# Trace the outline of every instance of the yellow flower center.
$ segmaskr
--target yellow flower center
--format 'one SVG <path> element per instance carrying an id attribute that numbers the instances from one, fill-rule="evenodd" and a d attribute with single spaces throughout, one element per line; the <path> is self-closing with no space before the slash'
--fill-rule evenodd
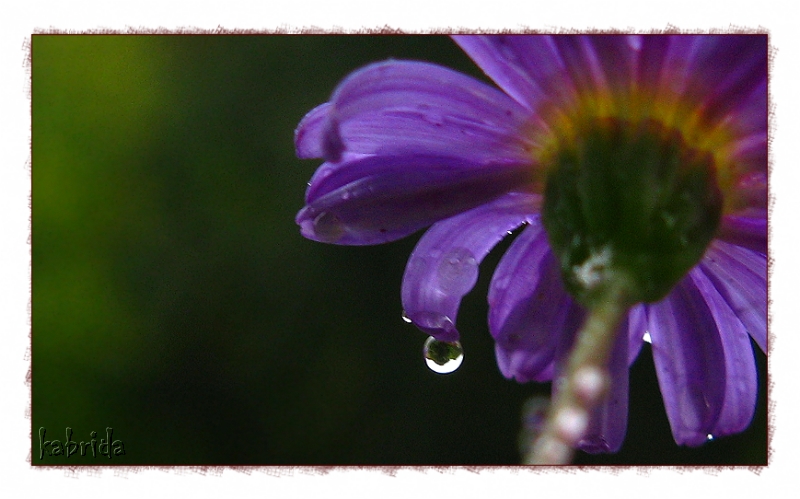
<path id="1" fill-rule="evenodd" d="M 631 99 L 621 106 L 618 99 L 585 98 L 577 107 L 564 110 L 553 108 L 545 116 L 548 124 L 539 140 L 544 146 L 538 156 L 544 176 L 543 220 L 551 246 L 559 258 L 565 284 L 575 298 L 587 305 L 604 294 L 604 290 L 612 280 L 624 280 L 627 294 L 635 302 L 660 300 L 701 258 L 719 226 L 723 208 L 723 188 L 732 185 L 730 156 L 715 149 L 726 141 L 724 126 L 703 132 L 701 113 L 688 114 L 676 101 L 673 105 L 650 105 Z"/>
<path id="2" fill-rule="evenodd" d="M 609 91 L 583 92 L 573 97 L 569 106 L 549 103 L 537 111 L 542 124 L 534 134 L 534 143 L 540 144 L 535 153 L 536 164 L 540 165 L 540 172 L 546 177 L 564 150 L 573 148 L 582 141 L 581 135 L 601 122 L 611 122 L 622 123 L 634 130 L 646 127 L 657 130 L 664 140 L 679 140 L 686 152 L 694 156 L 708 156 L 715 170 L 717 186 L 723 195 L 723 213 L 730 213 L 740 208 L 744 201 L 738 198 L 735 187 L 736 180 L 744 173 L 743 168 L 736 160 L 736 135 L 735 124 L 727 120 L 712 124 L 706 119 L 703 107 L 687 92 L 682 93 L 633 88 L 636 82 L 631 82 L 632 88 L 615 93 Z M 629 165 L 632 170 L 638 167 L 634 162 Z"/>

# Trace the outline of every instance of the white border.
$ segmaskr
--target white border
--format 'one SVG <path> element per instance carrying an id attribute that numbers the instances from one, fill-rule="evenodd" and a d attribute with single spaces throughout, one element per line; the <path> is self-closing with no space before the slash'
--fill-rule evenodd
<path id="1" fill-rule="evenodd" d="M 793 12 L 781 0 L 739 1 L 673 0 L 669 2 L 566 0 L 551 2 L 510 0 L 474 1 L 463 0 L 341 1 L 266 0 L 221 2 L 148 0 L 117 2 L 102 1 L 28 1 L 4 7 L 0 48 L 0 77 L 2 84 L 0 115 L 0 215 L 0 307 L 5 343 L 0 350 L 2 377 L 0 448 L 0 495 L 6 497 L 30 496 L 86 497 L 87 489 L 101 485 L 113 496 L 138 497 L 156 490 L 200 497 L 231 496 L 251 489 L 282 497 L 306 497 L 310 494 L 337 491 L 356 497 L 368 496 L 399 497 L 451 494 L 463 497 L 530 497 L 548 494 L 625 497 L 628 493 L 656 497 L 692 497 L 711 493 L 725 497 L 750 497 L 778 490 L 794 470 L 800 416 L 797 409 L 794 367 L 799 335 L 787 312 L 797 305 L 790 285 L 798 281 L 796 253 L 800 243 L 795 216 L 800 213 L 795 145 L 800 134 L 796 117 L 800 59 Z M 766 28 L 777 51 L 769 83 L 775 110 L 773 137 L 771 191 L 775 201 L 771 219 L 772 301 L 770 372 L 774 385 L 770 407 L 773 431 L 771 465 L 757 473 L 748 469 L 725 470 L 621 469 L 616 472 L 589 471 L 534 473 L 518 468 L 486 470 L 398 470 L 394 475 L 375 470 L 334 470 L 323 475 L 313 470 L 284 470 L 279 478 L 275 469 L 253 469 L 250 475 L 232 470 L 212 471 L 206 476 L 189 470 L 173 469 L 91 473 L 33 469 L 28 464 L 30 420 L 26 418 L 30 392 L 24 381 L 29 368 L 29 191 L 30 102 L 26 44 L 34 30 L 53 29 L 79 32 L 102 29 L 122 31 L 159 28 L 287 30 L 310 28 L 350 31 L 388 27 L 414 32 L 449 29 L 623 29 L 646 30 L 676 27 L 685 30 L 727 29 L 731 27 Z"/>

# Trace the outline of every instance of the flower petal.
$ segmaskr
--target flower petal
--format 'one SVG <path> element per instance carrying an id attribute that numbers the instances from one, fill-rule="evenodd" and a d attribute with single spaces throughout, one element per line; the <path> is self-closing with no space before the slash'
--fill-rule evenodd
<path id="1" fill-rule="evenodd" d="M 766 208 L 768 204 L 767 176 L 765 171 L 754 170 L 740 175 L 734 189 L 734 195 L 738 198 L 736 201 L 739 205 L 745 207 L 732 215 L 749 215 L 753 218 L 762 218 L 766 221 Z M 766 148 L 765 141 L 761 141 L 759 153 L 751 151 L 756 154 L 764 154 L 763 159 L 750 162 L 750 165 L 756 166 L 756 161 L 766 164 Z M 739 155 L 739 161 L 743 162 L 755 159 L 752 155 L 748 158 L 742 156 L 749 155 L 747 152 Z M 766 239 L 766 232 L 762 232 L 762 238 Z M 755 141 L 759 139 L 754 137 Z"/>
<path id="2" fill-rule="evenodd" d="M 331 103 L 324 103 L 313 109 L 304 116 L 296 129 L 294 138 L 297 157 L 301 159 L 319 158 L 326 156 L 336 156 L 337 150 L 341 150 L 341 144 L 335 143 L 328 143 L 330 133 L 327 129 L 329 122 L 328 118 L 330 111 Z"/>
<path id="3" fill-rule="evenodd" d="M 563 103 L 567 101 L 575 91 L 568 79 L 564 63 L 551 37 L 543 35 L 494 35 L 490 36 L 468 35 L 453 36 L 455 41 L 497 85 L 518 102 L 534 111 L 543 99 L 556 99 Z"/>
<path id="4" fill-rule="evenodd" d="M 461 298 L 473 288 L 478 276 L 478 266 L 489 251 L 511 230 L 530 220 L 533 213 L 539 210 L 540 196 L 520 194 L 509 194 L 489 203 L 435 224 L 420 239 L 409 260 L 403 279 L 401 295 L 406 316 L 420 329 L 441 341 L 457 341 L 459 334 L 454 325 Z"/>
<path id="5" fill-rule="evenodd" d="M 530 162 L 531 153 L 530 112 L 496 89 L 463 74 L 434 64 L 419 62 L 391 60 L 366 66 L 347 77 L 335 90 L 328 107 L 316 109 L 302 121 L 296 132 L 298 151 L 308 154 L 324 155 L 327 160 L 338 161 L 341 153 L 392 155 L 420 153 L 465 158 L 476 164 L 504 161 Z"/>
<path id="6" fill-rule="evenodd" d="M 693 74 L 702 75 L 702 79 L 695 77 L 697 83 L 702 89 L 704 96 L 702 112 L 707 123 L 717 123 L 725 118 L 730 113 L 736 113 L 743 106 L 758 113 L 754 115 L 745 115 L 743 119 L 747 122 L 755 122 L 766 130 L 767 35 L 712 35 L 702 37 L 702 44 L 695 57 L 691 59 Z M 753 98 L 758 105 L 757 110 L 745 104 Z M 707 71 L 710 64 L 714 65 L 717 71 Z"/>
<path id="7" fill-rule="evenodd" d="M 767 256 L 743 248 L 719 241 L 714 241 L 698 267 L 710 280 L 716 289 L 762 350 L 766 353 L 767 341 Z"/>
<path id="8" fill-rule="evenodd" d="M 636 304 L 629 311 L 627 319 L 628 323 L 628 366 L 632 365 L 637 358 L 643 344 L 645 334 L 649 334 L 647 327 L 647 321 L 646 306 L 642 304 Z"/>
<path id="9" fill-rule="evenodd" d="M 427 156 L 383 157 L 368 156 L 346 161 L 316 176 L 307 193 L 307 205 L 298 213 L 296 220 L 304 236 L 310 239 L 330 243 L 353 245 L 379 244 L 401 238 L 438 221 L 468 210 L 492 200 L 508 192 L 524 190 L 531 177 L 529 167 L 504 165 L 477 167 L 460 159 Z"/>
<path id="10" fill-rule="evenodd" d="M 556 355 L 563 337 L 573 334 L 581 324 L 584 312 L 567 293 L 562 285 L 558 263 L 550 250 L 545 232 L 537 219 L 521 232 L 499 262 L 492 279 L 488 295 L 489 307 L 489 329 L 496 342 L 496 353 L 499 367 L 503 375 L 521 382 L 533 380 L 542 381 L 552 379 Z"/>
<path id="11" fill-rule="evenodd" d="M 718 420 L 710 432 L 713 437 L 717 437 L 741 432 L 747 428 L 752 420 L 757 402 L 757 373 L 753 351 L 746 329 L 723 297 L 700 268 L 696 268 L 690 272 L 691 278 L 703 296 L 711 311 L 719 329 L 725 358 L 726 376 L 724 402 Z"/>
<path id="12" fill-rule="evenodd" d="M 674 438 L 679 445 L 699 446 L 703 444 L 714 429 L 722 409 L 726 387 L 726 371 L 724 349 L 721 342 L 719 329 L 703 296 L 690 278 L 686 277 L 660 302 L 648 306 L 648 327 L 652 340 L 652 350 L 659 383 Z"/>
<path id="13" fill-rule="evenodd" d="M 762 254 L 767 254 L 767 238 L 768 226 L 766 213 L 766 209 L 751 209 L 750 213 L 739 215 L 731 215 L 723 216 L 717 236 L 721 240 L 735 245 L 744 247 Z"/>
<path id="14" fill-rule="evenodd" d="M 609 361 L 610 388 L 608 392 L 599 405 L 593 412 L 585 437 L 579 443 L 579 448 L 588 453 L 613 453 L 618 451 L 621 447 L 626 434 L 628 414 L 629 364 L 628 319 L 624 319 L 619 327 Z"/>

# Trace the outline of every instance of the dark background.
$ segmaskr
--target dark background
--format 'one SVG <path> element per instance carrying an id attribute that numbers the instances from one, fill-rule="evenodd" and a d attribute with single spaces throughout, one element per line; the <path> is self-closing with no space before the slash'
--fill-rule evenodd
<path id="1" fill-rule="evenodd" d="M 519 385 L 500 376 L 486 324 L 486 292 L 491 272 L 507 242 L 487 257 L 477 287 L 464 299 L 459 317 L 466 361 L 454 375 L 435 375 L 424 366 L 421 349 L 426 336 L 401 320 L 400 286 L 406 260 L 419 236 L 377 247 L 337 247 L 304 240 L 294 222 L 308 180 L 320 161 L 300 161 L 294 157 L 293 130 L 305 113 L 328 98 L 339 79 L 366 63 L 392 57 L 435 61 L 483 79 L 471 61 L 445 36 L 206 36 L 34 35 L 32 43 L 32 424 L 33 464 L 258 464 L 269 465 L 444 464 L 517 465 L 521 408 L 527 397 L 549 393 L 549 385 Z M 762 380 L 758 411 L 752 427 L 742 435 L 719 439 L 699 449 L 678 448 L 672 440 L 647 346 L 632 369 L 629 431 L 623 450 L 616 455 L 578 456 L 578 464 L 766 464 L 767 449 L 765 358 L 758 352 Z M 126 449 L 123 457 L 39 457 L 38 428 L 47 428 L 47 438 L 64 440 L 65 427 L 72 427 L 74 441 L 89 441 L 89 433 L 111 427 Z"/>

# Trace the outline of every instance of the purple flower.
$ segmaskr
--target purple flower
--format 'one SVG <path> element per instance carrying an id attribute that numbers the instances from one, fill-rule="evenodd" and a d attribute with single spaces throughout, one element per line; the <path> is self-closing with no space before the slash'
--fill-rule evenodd
<path id="1" fill-rule="evenodd" d="M 574 260 L 600 262 L 610 247 L 633 277 L 638 295 L 622 324 L 610 358 L 611 389 L 592 418 L 582 449 L 592 452 L 619 450 L 627 425 L 628 369 L 646 339 L 651 342 L 659 383 L 676 443 L 697 446 L 710 438 L 741 432 L 750 424 L 756 404 L 757 376 L 750 338 L 766 352 L 767 202 L 767 40 L 765 35 L 562 35 L 455 36 L 455 40 L 501 90 L 440 66 L 422 62 L 386 61 L 357 70 L 338 85 L 329 101 L 309 112 L 294 134 L 299 158 L 325 158 L 311 180 L 297 221 L 305 238 L 350 246 L 394 241 L 429 226 L 408 261 L 402 285 L 402 303 L 409 320 L 439 341 L 454 342 L 460 338 L 455 325 L 461 298 L 475 285 L 481 260 L 505 236 L 523 226 L 495 270 L 489 289 L 489 324 L 501 373 L 520 382 L 552 380 L 584 317 L 584 298 L 579 288 L 593 278 Z"/>

